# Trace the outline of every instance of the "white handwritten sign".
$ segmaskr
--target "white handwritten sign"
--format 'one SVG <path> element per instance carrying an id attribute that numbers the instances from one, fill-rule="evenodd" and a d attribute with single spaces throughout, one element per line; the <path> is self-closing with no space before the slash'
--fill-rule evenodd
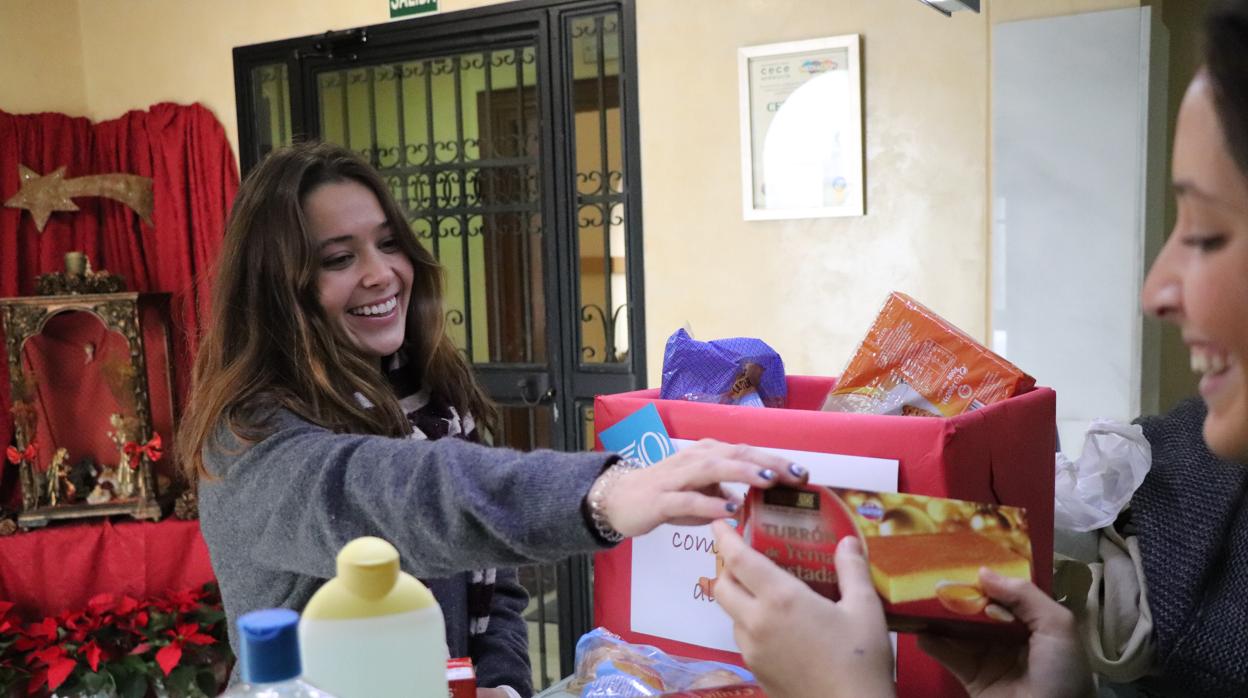
<path id="1" fill-rule="evenodd" d="M 632 540 L 631 630 L 638 632 L 705 647 L 735 652 L 739 651 L 733 640 L 730 619 L 706 592 L 704 580 L 712 580 L 717 574 L 713 533 L 709 526 L 683 527 L 664 525 L 647 535 Z M 770 448 L 761 449 L 802 465 L 811 471 L 811 483 L 888 492 L 897 491 L 898 461 L 894 460 Z M 672 442 L 677 450 L 695 442 L 674 438 Z M 745 486 L 739 486 L 736 493 L 744 494 Z"/>

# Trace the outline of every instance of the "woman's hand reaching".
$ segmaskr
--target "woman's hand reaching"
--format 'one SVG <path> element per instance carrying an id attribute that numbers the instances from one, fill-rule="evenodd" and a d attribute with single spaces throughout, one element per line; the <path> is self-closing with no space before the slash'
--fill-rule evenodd
<path id="1" fill-rule="evenodd" d="M 722 489 L 720 484 L 730 482 L 765 488 L 778 484 L 798 485 L 804 483 L 808 476 L 806 469 L 782 458 L 748 446 L 727 444 L 707 439 L 680 450 L 673 455 L 649 467 L 633 470 L 617 476 L 607 472 L 599 478 L 618 478 L 607 484 L 601 496 L 600 508 L 605 519 L 614 530 L 627 537 L 642 535 L 662 524 L 703 525 L 713 520 L 735 516 L 741 501 Z M 599 483 L 590 488 L 591 498 Z"/>

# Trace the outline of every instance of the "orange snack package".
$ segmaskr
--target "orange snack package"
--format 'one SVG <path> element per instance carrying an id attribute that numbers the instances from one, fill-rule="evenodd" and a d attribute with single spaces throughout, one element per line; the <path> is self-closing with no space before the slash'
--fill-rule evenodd
<path id="1" fill-rule="evenodd" d="M 883 603 L 890 629 L 900 632 L 930 632 L 981 637 L 985 635 L 1025 636 L 1025 628 L 1001 607 L 991 602 L 979 584 L 979 568 L 986 567 L 1003 576 L 1032 580 L 1032 553 L 1026 514 L 1022 508 L 900 493 L 881 493 L 852 489 L 808 485 L 800 488 L 751 489 L 746 498 L 743 535 L 750 545 L 819 593 L 835 600 L 840 597 L 834 561 L 836 545 L 846 535 L 860 539 L 870 569 L 872 582 Z"/>
<path id="2" fill-rule="evenodd" d="M 825 402 L 823 410 L 828 411 L 920 416 L 951 417 L 1029 390 L 1036 384 L 1034 379 L 907 295 L 895 291 L 890 296 Z"/>

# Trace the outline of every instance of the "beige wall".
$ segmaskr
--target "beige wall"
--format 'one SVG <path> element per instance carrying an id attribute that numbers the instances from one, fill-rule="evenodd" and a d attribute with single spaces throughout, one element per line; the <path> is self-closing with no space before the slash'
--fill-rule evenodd
<path id="1" fill-rule="evenodd" d="M 889 289 L 907 290 L 979 339 L 987 336 L 990 25 L 996 22 L 1139 5 L 1139 0 L 988 0 L 983 14 L 959 13 L 948 19 L 912 0 L 637 0 L 650 383 L 657 384 L 663 343 L 670 332 L 687 324 L 702 338 L 744 334 L 765 338 L 783 354 L 792 373 L 839 372 Z M 162 101 L 201 102 L 218 114 L 233 142 L 236 130 L 231 48 L 236 46 L 387 21 L 385 1 L 302 0 L 298 4 L 233 0 L 200 3 L 160 0 L 5 0 L 0 8 L 0 109 L 19 112 L 47 109 L 106 119 Z M 736 49 L 742 46 L 849 33 L 862 35 L 868 215 L 857 218 L 746 223 L 741 216 Z M 488 4 L 497 0 L 442 0 L 444 12 Z M 47 70 L 33 79 L 14 66 L 38 62 Z"/>
<path id="2" fill-rule="evenodd" d="M 648 349 L 655 381 L 666 335 L 687 323 L 698 338 L 749 335 L 765 338 L 784 358 L 790 373 L 839 373 L 890 289 L 911 293 L 978 338 L 986 333 L 987 34 L 985 17 L 964 12 L 948 19 L 912 0 L 839 3 L 836 12 L 826 11 L 827 2 L 736 2 L 734 13 L 716 12 L 717 0 L 642 1 L 638 29 L 646 258 Z M 741 219 L 737 47 L 849 33 L 861 34 L 867 214 L 862 217 L 753 222 Z M 695 35 L 657 29 L 703 24 Z"/>
<path id="3" fill-rule="evenodd" d="M 0 4 L 0 109 L 12 113 L 27 113 L 49 111 L 83 116 L 87 111 L 78 0 L 3 0 Z"/>
<path id="4" fill-rule="evenodd" d="M 88 66 L 87 95 L 92 118 L 107 119 L 163 100 L 184 103 L 199 101 L 213 110 L 224 125 L 237 150 L 232 48 L 244 45 L 388 21 L 388 13 L 385 1 L 301 0 L 297 3 L 247 0 L 214 0 L 210 3 L 158 0 L 92 0 L 79 5 L 84 29 L 82 54 Z"/>
<path id="5" fill-rule="evenodd" d="M 989 0 L 985 14 L 959 13 L 948 19 L 912 0 L 879 0 L 830 4 L 821 0 L 782 3 L 738 0 L 727 13 L 719 0 L 639 0 L 638 23 L 647 295 L 647 334 L 652 384 L 657 382 L 664 340 L 674 329 L 689 324 L 695 335 L 708 338 L 744 334 L 765 338 L 783 355 L 789 372 L 831 374 L 840 372 L 889 290 L 907 291 L 981 341 L 987 337 L 990 22 L 1139 5 L 1131 0 Z M 857 218 L 745 223 L 741 214 L 736 48 L 743 46 L 849 33 L 862 36 L 867 202 L 867 215 Z M 661 28 L 699 26 L 697 33 L 665 31 Z"/>

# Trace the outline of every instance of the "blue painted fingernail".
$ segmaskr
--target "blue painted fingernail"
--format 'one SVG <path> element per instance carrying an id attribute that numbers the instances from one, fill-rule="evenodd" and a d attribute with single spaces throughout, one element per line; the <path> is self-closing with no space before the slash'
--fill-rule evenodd
<path id="1" fill-rule="evenodd" d="M 788 467 L 789 472 L 796 477 L 801 477 L 807 474 L 807 469 L 803 466 L 796 463 L 791 463 Z"/>
<path id="2" fill-rule="evenodd" d="M 769 469 L 764 469 L 759 472 L 759 477 L 767 481 L 772 481 L 776 476 L 775 470 Z"/>
<path id="3" fill-rule="evenodd" d="M 731 514 L 735 514 L 739 507 L 737 503 L 733 502 L 728 502 L 724 505 L 727 512 Z"/>

